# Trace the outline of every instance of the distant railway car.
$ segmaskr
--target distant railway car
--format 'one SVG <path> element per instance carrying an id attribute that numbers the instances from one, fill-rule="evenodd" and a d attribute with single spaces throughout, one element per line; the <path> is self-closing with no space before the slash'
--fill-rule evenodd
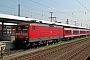
<path id="1" fill-rule="evenodd" d="M 64 31 L 63 35 L 64 33 L 64 38 L 67 39 L 69 39 L 73 37 L 72 35 L 73 35 L 72 31 L 74 30 L 70 27 L 64 27 Z"/>
<path id="2" fill-rule="evenodd" d="M 16 44 L 20 44 L 28 46 L 36 44 L 42 44 L 47 43 L 51 41 L 54 41 L 52 42 L 57 41 L 61 38 L 63 38 L 63 27 L 61 26 L 54 25 L 50 24 L 38 23 L 30 23 L 28 24 L 18 24 L 16 27 L 16 36 L 15 34 L 16 38 L 15 36 L 15 42 Z"/>
<path id="3" fill-rule="evenodd" d="M 12 33 L 15 33 L 15 29 L 16 28 L 12 29 Z"/>
<path id="4" fill-rule="evenodd" d="M 89 35 L 90 35 L 90 30 L 88 29 L 86 29 L 86 34 Z"/>
<path id="5" fill-rule="evenodd" d="M 80 36 L 80 32 L 79 28 L 73 28 L 73 37 L 79 37 Z"/>
<path id="6" fill-rule="evenodd" d="M 86 29 L 80 29 L 80 36 L 86 36 Z"/>

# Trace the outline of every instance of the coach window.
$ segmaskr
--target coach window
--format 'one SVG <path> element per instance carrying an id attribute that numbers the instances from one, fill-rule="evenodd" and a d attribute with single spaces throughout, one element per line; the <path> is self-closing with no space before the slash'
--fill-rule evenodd
<path id="1" fill-rule="evenodd" d="M 71 34 L 71 30 L 66 30 L 66 34 Z"/>
<path id="2" fill-rule="evenodd" d="M 35 26 L 32 26 L 32 30 L 35 30 Z"/>
<path id="3" fill-rule="evenodd" d="M 78 34 L 80 32 L 76 30 L 72 31 L 75 33 L 73 34 Z"/>

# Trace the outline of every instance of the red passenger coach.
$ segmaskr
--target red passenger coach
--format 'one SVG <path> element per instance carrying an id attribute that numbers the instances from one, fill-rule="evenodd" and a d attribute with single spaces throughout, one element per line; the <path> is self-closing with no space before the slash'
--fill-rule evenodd
<path id="1" fill-rule="evenodd" d="M 80 29 L 80 36 L 86 36 L 86 29 Z"/>
<path id="2" fill-rule="evenodd" d="M 78 27 L 74 26 L 70 25 L 72 26 L 67 25 L 65 26 L 64 27 L 64 34 L 63 32 L 64 36 L 65 41 L 66 40 L 77 37 L 80 37 L 80 31 Z"/>
<path id="3" fill-rule="evenodd" d="M 41 44 L 53 41 L 54 42 L 55 40 L 55 42 L 59 40 L 61 38 L 63 38 L 63 28 L 64 27 L 51 24 L 39 23 L 29 23 L 27 24 L 18 24 L 16 27 L 16 32 L 15 43 L 17 44 L 21 43 L 19 44 L 24 44 L 28 46 L 30 45 L 37 44 Z"/>
<path id="4" fill-rule="evenodd" d="M 64 36 L 65 38 L 69 38 L 72 37 L 72 31 L 73 29 L 69 27 L 67 28 L 68 27 L 64 27 Z"/>
<path id="5" fill-rule="evenodd" d="M 86 29 L 86 33 L 88 37 L 90 34 L 90 30 L 88 29 Z"/>
<path id="6" fill-rule="evenodd" d="M 73 28 L 73 37 L 79 37 L 80 36 L 80 32 L 79 28 Z"/>

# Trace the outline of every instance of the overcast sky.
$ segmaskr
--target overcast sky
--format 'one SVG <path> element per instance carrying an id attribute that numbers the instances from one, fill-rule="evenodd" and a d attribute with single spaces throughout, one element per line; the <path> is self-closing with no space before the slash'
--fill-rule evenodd
<path id="1" fill-rule="evenodd" d="M 17 15 L 18 15 L 18 4 L 20 4 L 20 16 L 28 17 L 38 19 L 46 20 L 50 21 L 50 12 L 53 12 L 52 16 L 57 18 L 55 19 L 59 22 L 66 23 L 67 18 L 69 20 L 69 24 L 71 24 L 75 25 L 75 21 L 76 21 L 76 25 L 81 25 L 82 23 L 82 26 L 89 27 L 90 25 L 90 0 L 0 0 L 0 13 L 6 14 Z M 55 20 L 54 18 L 53 21 Z"/>

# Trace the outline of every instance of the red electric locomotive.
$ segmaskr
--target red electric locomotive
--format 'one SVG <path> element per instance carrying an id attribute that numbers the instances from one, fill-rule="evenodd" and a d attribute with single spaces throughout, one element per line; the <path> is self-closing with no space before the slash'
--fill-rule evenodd
<path id="1" fill-rule="evenodd" d="M 38 44 L 42 44 L 47 43 L 53 41 L 51 42 L 56 42 L 57 41 L 61 38 L 63 38 L 63 27 L 62 26 L 58 26 L 53 24 L 39 23 L 34 23 L 36 22 L 32 23 L 24 24 L 19 24 L 16 26 L 16 30 L 15 41 L 16 46 L 17 45 L 21 44 L 25 46 L 28 46 Z"/>

